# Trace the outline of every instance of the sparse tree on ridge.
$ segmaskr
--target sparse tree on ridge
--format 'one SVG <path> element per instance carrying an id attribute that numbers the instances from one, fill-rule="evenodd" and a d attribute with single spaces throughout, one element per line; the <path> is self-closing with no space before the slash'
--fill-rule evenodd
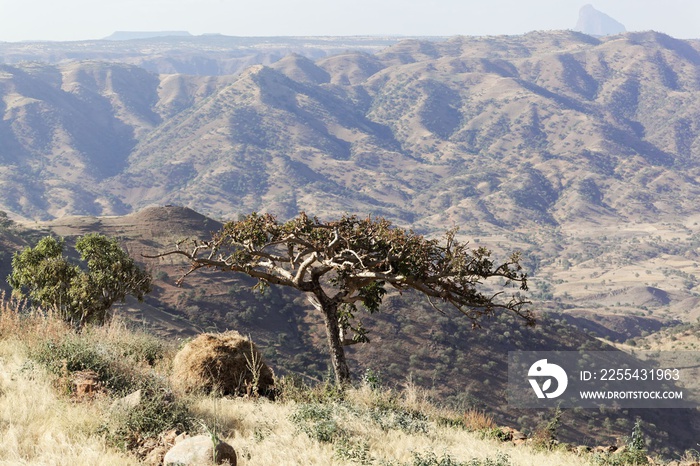
<path id="1" fill-rule="evenodd" d="M 34 304 L 56 313 L 60 317 L 79 326 L 89 323 L 103 324 L 110 316 L 109 311 L 115 301 L 123 301 L 129 294 L 140 300 L 151 290 L 151 276 L 140 268 L 115 240 L 99 234 L 88 234 L 78 239 L 75 248 L 84 263 L 84 267 L 73 263 L 63 255 L 65 241 L 49 236 L 42 238 L 34 248 L 28 247 L 15 254 L 12 261 L 12 272 L 8 277 L 8 282 L 12 287 L 14 296 L 28 299 Z"/>
<path id="2" fill-rule="evenodd" d="M 347 215 L 336 221 L 322 222 L 303 213 L 282 224 L 273 215 L 253 213 L 240 220 L 229 222 L 208 241 L 193 240 L 189 243 L 180 243 L 175 250 L 149 257 L 162 257 L 175 254 L 184 256 L 190 262 L 190 269 L 181 277 L 180 282 L 197 269 L 206 268 L 242 273 L 258 279 L 258 287 L 272 284 L 292 287 L 304 292 L 323 317 L 331 360 L 337 384 L 349 381 L 350 374 L 343 349 L 345 345 L 368 341 L 366 331 L 354 315 L 359 303 L 371 313 L 377 311 L 389 286 L 399 290 L 414 290 L 426 295 L 435 309 L 437 302 L 448 303 L 463 313 L 473 326 L 478 326 L 481 319 L 499 309 L 519 315 L 528 324 L 534 323 L 532 313 L 524 307 L 529 303 L 518 291 L 503 297 L 503 292 L 489 294 L 482 290 L 483 280 L 500 277 L 522 290 L 527 291 L 527 278 L 521 267 L 519 254 L 515 254 L 498 266 L 490 258 L 491 252 L 484 248 L 470 249 L 467 244 L 455 240 L 456 229 L 448 231 L 441 242 L 392 225 L 388 220 L 381 218 L 362 218 Z"/>

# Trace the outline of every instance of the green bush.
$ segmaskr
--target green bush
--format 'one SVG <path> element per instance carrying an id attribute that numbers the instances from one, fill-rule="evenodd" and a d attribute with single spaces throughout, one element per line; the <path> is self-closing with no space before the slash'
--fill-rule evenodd
<path id="1" fill-rule="evenodd" d="M 157 373 L 155 365 L 166 356 L 168 349 L 165 343 L 154 336 L 139 331 L 130 331 L 120 327 L 106 328 L 85 328 L 82 332 L 70 331 L 41 340 L 29 345 L 29 356 L 68 385 L 72 373 L 80 371 L 94 371 L 102 385 L 111 395 L 119 397 L 141 390 L 140 402 L 131 407 L 112 406 L 100 431 L 111 444 L 126 449 L 138 448 L 144 439 L 154 437 L 167 430 L 176 429 L 181 431 L 193 429 L 193 422 L 186 405 L 175 397 L 165 376 Z"/>
<path id="2" fill-rule="evenodd" d="M 511 440 L 512 433 L 500 427 L 494 427 L 496 428 L 484 430 L 482 433 L 484 438 L 491 438 L 502 442 Z"/>
<path id="3" fill-rule="evenodd" d="M 397 407 L 376 407 L 369 412 L 370 419 L 379 426 L 382 430 L 386 431 L 396 429 L 409 434 L 424 433 L 428 433 L 428 418 L 424 414 L 417 411 L 405 409 L 401 409 Z"/>
<path id="4" fill-rule="evenodd" d="M 449 455 L 445 454 L 440 458 L 433 452 L 422 454 L 415 452 L 413 454 L 413 460 L 410 466 L 513 466 L 508 455 L 499 453 L 495 459 L 488 458 L 482 459 L 478 459 L 474 458 L 466 462 L 462 462 L 452 459 Z"/>
<path id="5" fill-rule="evenodd" d="M 124 301 L 129 294 L 140 300 L 151 291 L 151 276 L 140 268 L 115 239 L 96 234 L 89 234 L 79 238 L 75 244 L 75 251 L 80 254 L 81 264 L 76 264 L 68 257 L 64 255 L 64 240 L 49 236 L 40 240 L 34 248 L 28 247 L 13 255 L 12 264 L 12 272 L 8 277 L 8 282 L 13 289 L 13 296 L 29 300 L 34 306 L 52 310 L 63 319 L 79 327 L 89 323 L 103 324 L 111 319 L 110 309 L 115 302 Z"/>
<path id="6" fill-rule="evenodd" d="M 305 433 L 311 438 L 321 442 L 330 443 L 339 438 L 345 437 L 345 433 L 334 418 L 333 413 L 334 409 L 333 405 L 327 404 L 314 403 L 312 404 L 305 404 L 298 407 L 295 413 L 293 413 L 290 419 L 300 430 Z"/>
<path id="7" fill-rule="evenodd" d="M 607 455 L 596 455 L 594 458 L 594 463 L 603 466 L 637 466 L 649 464 L 645 442 L 641 427 L 641 422 L 637 420 L 634 425 L 631 437 L 627 441 L 625 450 Z"/>
<path id="8" fill-rule="evenodd" d="M 189 431 L 195 426 L 189 411 L 184 403 L 176 398 L 163 380 L 153 377 L 141 386 L 141 401 L 135 406 L 128 408 L 113 407 L 107 422 L 102 426 L 102 431 L 110 443 L 124 449 L 132 449 L 138 446 L 144 438 L 155 437 L 167 430 L 175 429 L 180 432 Z"/>
<path id="9" fill-rule="evenodd" d="M 336 446 L 335 455 L 338 459 L 345 460 L 362 465 L 370 465 L 374 464 L 374 459 L 370 453 L 369 449 L 369 445 L 367 442 L 363 441 L 353 443 L 345 439 L 341 439 Z"/>
<path id="10" fill-rule="evenodd" d="M 41 342 L 34 348 L 30 349 L 30 357 L 47 368 L 52 373 L 58 376 L 67 376 L 74 372 L 80 371 L 91 370 L 96 372 L 101 383 L 109 390 L 119 394 L 124 394 L 136 390 L 139 384 L 139 376 L 125 360 L 109 350 L 105 344 L 96 344 L 78 335 L 70 334 L 60 341 L 47 341 Z"/>
<path id="11" fill-rule="evenodd" d="M 81 333 L 69 332 L 57 338 L 40 341 L 29 350 L 30 357 L 47 368 L 52 373 L 59 376 L 66 376 L 73 372 L 89 370 L 95 371 L 104 387 L 118 395 L 122 395 L 137 390 L 150 376 L 152 366 L 164 357 L 166 350 L 164 343 L 153 336 L 144 333 L 120 331 L 111 333 L 101 329 L 93 330 L 87 329 Z"/>

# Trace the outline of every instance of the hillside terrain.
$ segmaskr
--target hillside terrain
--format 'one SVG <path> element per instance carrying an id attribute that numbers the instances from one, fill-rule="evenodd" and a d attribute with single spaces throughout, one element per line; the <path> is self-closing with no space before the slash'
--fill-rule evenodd
<path id="1" fill-rule="evenodd" d="M 694 349 L 694 333 L 671 339 L 675 328 L 686 329 L 700 318 L 698 273 L 700 163 L 700 44 L 649 31 L 597 38 L 569 31 L 494 37 L 457 37 L 439 40 L 325 41 L 319 38 L 272 41 L 264 54 L 259 41 L 239 39 L 236 52 L 230 38 L 169 38 L 84 44 L 0 44 L 0 187 L 0 207 L 23 227 L 2 226 L 0 271 L 8 273 L 11 252 L 50 232 L 70 238 L 93 231 L 116 236 L 135 257 L 167 249 L 184 237 L 205 238 L 223 222 L 257 209 L 286 219 L 303 210 L 326 219 L 346 213 L 381 216 L 430 236 L 458 225 L 460 237 L 501 254 L 520 249 L 531 278 L 531 297 L 541 325 L 529 330 L 503 316 L 486 323 L 482 331 L 473 332 L 456 316 L 440 316 L 414 295 L 388 295 L 381 313 L 364 318 L 373 343 L 348 351 L 355 374 L 377 369 L 388 383 L 401 384 L 407 373 L 445 403 L 489 409 L 497 420 L 534 431 L 551 413 L 516 412 L 503 404 L 508 350 L 556 349 L 671 348 L 678 339 Z M 119 311 L 170 338 L 186 338 L 203 330 L 233 328 L 253 336 L 277 370 L 314 380 L 324 379 L 326 364 L 322 323 L 303 296 L 273 288 L 264 296 L 250 291 L 251 281 L 214 274 L 191 275 L 181 288 L 174 283 L 184 269 L 175 261 L 144 261 L 156 276 L 155 291 L 145 304 L 129 303 Z M 613 439 L 627 433 L 638 415 L 658 434 L 656 449 L 677 452 L 695 445 L 699 423 L 692 412 L 625 410 L 597 412 L 564 412 L 564 438 Z"/>
<path id="2" fill-rule="evenodd" d="M 700 53 L 696 42 L 677 40 L 659 33 L 633 33 L 598 39 L 571 31 L 484 38 L 458 37 L 440 42 L 406 40 L 374 54 L 351 52 L 315 60 L 294 53 L 268 65 L 256 65 L 236 74 L 199 76 L 152 73 L 133 64 L 73 60 L 59 64 L 23 64 L 3 66 L 0 93 L 3 97 L 2 180 L 9 190 L 2 207 L 31 219 L 70 215 L 124 213 L 152 204 L 178 203 L 215 216 L 228 218 L 258 208 L 286 216 L 301 209 L 320 214 L 334 214 L 347 210 L 378 213 L 426 229 L 453 223 L 473 228 L 512 229 L 609 221 L 658 222 L 690 217 L 698 211 L 691 199 L 696 193 L 698 85 Z"/>
<path id="3" fill-rule="evenodd" d="M 215 75 L 235 74 L 252 65 L 259 64 L 270 64 L 291 53 L 298 53 L 316 59 L 352 50 L 359 50 L 372 53 L 405 39 L 405 37 L 354 36 L 350 37 L 239 37 L 210 34 L 194 36 L 184 32 L 117 32 L 102 40 L 93 40 L 62 42 L 0 42 L 0 64 L 19 64 L 25 62 L 38 62 L 54 64 L 75 61 L 98 61 L 136 65 L 156 74 Z"/>
<path id="4" fill-rule="evenodd" d="M 697 206 L 700 45 L 653 32 L 624 34 L 600 39 L 573 32 L 535 32 L 521 36 L 457 37 L 440 41 L 406 40 L 371 54 L 361 50 L 361 39 L 349 44 L 324 40 L 280 39 L 301 48 L 340 43 L 357 50 L 315 58 L 296 53 L 227 74 L 156 74 L 136 64 L 110 61 L 86 47 L 90 62 L 68 54 L 56 64 L 38 62 L 3 65 L 0 75 L 3 119 L 0 123 L 0 208 L 25 219 L 44 220 L 71 215 L 123 215 L 151 205 L 182 205 L 223 221 L 257 209 L 287 218 L 302 210 L 327 218 L 347 212 L 384 216 L 429 235 L 457 225 L 463 237 L 500 251 L 523 249 L 538 298 L 562 303 L 569 309 L 606 315 L 650 314 L 655 319 L 697 319 L 697 255 L 700 213 Z M 177 55 L 180 48 L 209 50 L 204 43 L 229 51 L 233 38 L 205 37 L 98 43 L 101 50 L 133 48 L 140 57 Z M 78 44 L 36 44 L 36 61 Z M 261 46 L 259 39 L 238 43 Z"/>
<path id="5" fill-rule="evenodd" d="M 526 445 L 514 445 L 511 428 L 498 426 L 488 415 L 474 410 L 463 412 L 443 409 L 431 403 L 420 389 L 410 384 L 399 390 L 383 386 L 374 381 L 359 382 L 341 392 L 331 385 L 310 386 L 288 378 L 277 378 L 278 394 L 275 400 L 253 397 L 222 397 L 210 394 L 188 394 L 173 389 L 172 373 L 177 345 L 139 330 L 129 329 L 121 319 L 105 327 L 91 328 L 79 332 L 49 317 L 19 314 L 10 301 L 0 300 L 0 382 L 0 462 L 5 464 L 100 465 L 163 465 L 163 455 L 181 438 L 202 433 L 222 439 L 235 447 L 238 466 L 255 466 L 277 464 L 305 466 L 309 465 L 456 466 L 530 466 L 587 465 L 593 460 L 621 460 L 625 453 L 577 452 L 563 444 L 547 449 L 548 437 L 530 437 Z M 92 373 L 92 390 L 79 389 L 86 373 Z M 127 407 L 120 404 L 138 394 L 138 402 Z"/>
<path id="6" fill-rule="evenodd" d="M 393 293 L 386 298 L 379 313 L 361 316 L 372 343 L 346 348 L 355 379 L 366 373 L 372 374 L 388 386 L 399 387 L 409 381 L 428 392 L 430 400 L 461 410 L 485 410 L 496 422 L 532 433 L 543 428 L 553 414 L 547 410 L 519 410 L 508 406 L 506 396 L 508 350 L 615 350 L 612 340 L 624 341 L 636 336 L 642 348 L 641 335 L 656 334 L 669 323 L 651 316 L 576 314 L 560 308 L 555 301 L 535 300 L 538 326 L 530 328 L 505 314 L 483 322 L 483 329 L 475 330 L 457 313 L 439 314 L 420 296 Z M 234 329 L 253 338 L 278 375 L 294 376 L 313 384 L 328 379 L 328 359 L 322 318 L 301 294 L 273 286 L 263 295 L 252 290 L 253 281 L 219 273 L 202 273 L 191 275 L 180 288 L 174 283 L 186 269 L 185 264 L 174 260 L 145 260 L 142 255 L 165 250 L 186 237 L 206 238 L 222 225 L 189 209 L 180 207 L 153 207 L 122 217 L 66 217 L 50 222 L 35 224 L 32 231 L 11 226 L 2 234 L 7 248 L 1 271 L 9 271 L 9 252 L 51 233 L 64 236 L 70 244 L 79 235 L 98 232 L 118 238 L 131 255 L 142 260 L 155 277 L 154 291 L 143 304 L 132 300 L 116 308 L 116 316 L 173 342 L 182 342 L 201 332 Z M 692 446 L 696 436 L 694 411 L 674 410 L 607 409 L 603 410 L 563 410 L 559 439 L 592 445 L 617 443 L 628 433 L 638 416 L 644 420 L 652 451 L 666 455 L 679 454 Z"/>

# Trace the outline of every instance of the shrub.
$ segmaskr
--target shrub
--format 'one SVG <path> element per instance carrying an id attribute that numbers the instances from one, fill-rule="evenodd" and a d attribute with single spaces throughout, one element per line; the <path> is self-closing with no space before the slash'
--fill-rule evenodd
<path id="1" fill-rule="evenodd" d="M 445 453 L 440 459 L 433 452 L 429 452 L 422 455 L 417 452 L 413 452 L 413 460 L 410 466 L 512 466 L 509 455 L 505 454 L 499 453 L 495 459 L 488 458 L 482 459 L 478 459 L 474 458 L 466 462 L 457 461 Z"/>
<path id="2" fill-rule="evenodd" d="M 164 357 L 167 350 L 163 342 L 153 336 L 142 333 L 113 328 L 105 328 L 87 329 L 80 334 L 69 330 L 61 335 L 38 341 L 29 349 L 29 357 L 45 366 L 51 373 L 60 376 L 66 376 L 79 371 L 94 371 L 105 388 L 122 395 L 136 390 L 151 377 L 152 366 Z"/>
<path id="3" fill-rule="evenodd" d="M 347 460 L 360 465 L 370 465 L 374 464 L 374 459 L 369 451 L 369 444 L 363 441 L 352 443 L 346 439 L 341 439 L 336 447 L 335 454 L 336 457 L 342 460 Z"/>
<path id="4" fill-rule="evenodd" d="M 293 413 L 290 419 L 300 430 L 305 433 L 311 438 L 321 442 L 330 443 L 339 438 L 345 437 L 345 433 L 334 418 L 333 414 L 334 410 L 333 405 L 314 403 L 302 405 Z"/>
<path id="5" fill-rule="evenodd" d="M 626 448 L 619 452 L 609 455 L 602 456 L 598 455 L 594 457 L 595 464 L 607 466 L 636 466 L 649 464 L 645 442 L 641 427 L 641 423 L 638 419 L 634 425 L 631 437 L 627 439 Z"/>
<path id="6" fill-rule="evenodd" d="M 414 410 L 406 409 L 402 409 L 398 407 L 387 407 L 381 406 L 373 408 L 369 413 L 370 419 L 378 425 L 381 429 L 386 431 L 394 429 L 401 430 L 406 433 L 410 434 L 419 433 L 428 433 L 428 418 L 422 413 Z"/>
<path id="7" fill-rule="evenodd" d="M 482 431 L 484 438 L 492 438 L 501 442 L 510 441 L 512 438 L 512 432 L 504 428 L 497 427 L 485 430 Z"/>
<path id="8" fill-rule="evenodd" d="M 8 277 L 8 283 L 13 287 L 13 295 L 28 299 L 35 305 L 51 310 L 64 319 L 80 327 L 87 323 L 104 323 L 111 318 L 110 309 L 115 302 L 124 301 L 127 295 L 132 295 L 141 301 L 151 290 L 151 276 L 139 267 L 131 257 L 121 248 L 116 240 L 97 234 L 89 234 L 77 239 L 75 249 L 80 255 L 83 265 L 77 265 L 64 255 L 64 241 L 50 236 L 41 239 L 34 248 L 28 247 L 13 255 L 12 264 L 12 272 Z"/>
<path id="9" fill-rule="evenodd" d="M 157 436 L 164 431 L 174 429 L 180 432 L 185 431 L 190 431 L 194 426 L 193 420 L 185 404 L 176 398 L 164 380 L 154 377 L 140 385 L 141 399 L 136 405 L 129 408 L 113 407 L 107 422 L 102 427 L 102 431 L 110 443 L 123 449 L 134 449 L 141 445 L 144 439 Z"/>
<path id="10" fill-rule="evenodd" d="M 96 372 L 101 383 L 108 389 L 117 393 L 122 394 L 135 390 L 138 385 L 138 375 L 134 373 L 130 365 L 113 353 L 111 354 L 105 345 L 95 344 L 76 334 L 68 334 L 64 339 L 57 341 L 47 341 L 41 342 L 34 348 L 30 349 L 30 357 L 46 367 L 52 373 L 58 376 L 66 376 L 74 372 L 90 370 Z"/>

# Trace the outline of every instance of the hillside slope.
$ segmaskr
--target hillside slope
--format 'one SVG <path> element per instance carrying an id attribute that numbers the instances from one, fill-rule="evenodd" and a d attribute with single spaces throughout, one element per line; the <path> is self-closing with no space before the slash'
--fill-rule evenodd
<path id="1" fill-rule="evenodd" d="M 301 209 L 328 216 L 346 211 L 371 212 L 427 229 L 453 223 L 491 229 L 533 228 L 538 225 L 564 226 L 580 222 L 669 220 L 698 213 L 693 199 L 697 194 L 700 54 L 696 42 L 677 40 L 659 33 L 632 33 L 601 39 L 572 32 L 551 32 L 501 37 L 457 37 L 440 42 L 407 40 L 374 54 L 349 53 L 317 60 L 293 54 L 269 66 L 257 65 L 232 76 L 154 75 L 132 65 L 75 61 L 60 65 L 5 65 L 0 83 L 3 102 L 2 182 L 8 193 L 1 207 L 33 219 L 69 214 L 124 213 L 152 204 L 178 203 L 224 219 L 256 208 L 288 217 Z"/>
<path id="2" fill-rule="evenodd" d="M 615 350 L 595 336 L 624 340 L 648 332 L 656 332 L 669 323 L 661 319 L 620 314 L 578 313 L 568 309 L 560 316 L 556 303 L 536 298 L 533 306 L 539 324 L 532 329 L 503 313 L 483 322 L 483 328 L 475 330 L 456 312 L 437 313 L 421 296 L 392 293 L 385 298 L 379 313 L 360 315 L 372 343 L 347 348 L 347 353 L 355 380 L 367 371 L 376 374 L 389 386 L 402 386 L 410 373 L 411 382 L 428 391 L 433 399 L 457 408 L 486 410 L 498 422 L 531 432 L 541 428 L 551 414 L 545 410 L 518 410 L 508 406 L 506 396 L 508 351 L 524 350 Z M 325 332 L 321 317 L 300 293 L 273 286 L 263 295 L 252 290 L 253 281 L 232 275 L 202 272 L 190 275 L 181 287 L 175 283 L 187 267 L 177 260 L 146 260 L 141 254 L 150 255 L 173 247 L 176 242 L 188 237 L 205 239 L 222 224 L 186 208 L 172 206 L 148 209 L 122 217 L 67 217 L 35 226 L 34 239 L 50 232 L 65 237 L 70 245 L 78 235 L 97 232 L 119 238 L 125 248 L 151 270 L 155 278 L 154 291 L 145 303 L 129 302 L 117 308 L 116 314 L 172 341 L 185 339 L 201 332 L 233 329 L 253 337 L 278 375 L 293 375 L 316 383 L 327 376 L 328 362 Z M 614 443 L 616 438 L 626 434 L 639 416 L 659 433 L 652 447 L 657 452 L 681 452 L 695 444 L 694 412 L 679 410 L 564 410 L 560 439 L 591 444 Z"/>
<path id="3" fill-rule="evenodd" d="M 279 379 L 280 400 L 172 393 L 168 380 L 176 345 L 126 328 L 124 321 L 106 328 L 88 329 L 78 333 L 50 318 L 20 316 L 4 299 L 0 303 L 0 385 L 0 462 L 7 464 L 100 465 L 162 464 L 162 456 L 171 447 L 176 434 L 186 432 L 189 436 L 212 432 L 235 448 L 240 466 L 285 465 L 315 465 L 390 464 L 397 466 L 424 464 L 468 464 L 472 466 L 585 465 L 592 455 L 580 457 L 562 448 L 554 451 L 515 445 L 496 436 L 496 426 L 486 414 L 475 413 L 474 419 L 434 406 L 414 386 L 400 391 L 360 384 L 341 393 L 319 387 L 315 389 Z M 129 408 L 119 407 L 123 394 L 107 382 L 91 386 L 95 390 L 81 394 L 72 381 L 90 371 L 100 380 L 107 376 L 129 382 L 129 391 L 139 387 L 139 402 Z M 59 375 L 55 373 L 55 350 L 72 359 L 70 368 L 65 361 Z M 153 394 L 153 374 L 166 394 L 166 401 Z M 185 425 L 172 415 L 183 410 L 190 419 Z M 145 353 L 156 359 L 149 363 L 140 359 Z M 76 362 L 87 366 L 77 370 Z"/>

